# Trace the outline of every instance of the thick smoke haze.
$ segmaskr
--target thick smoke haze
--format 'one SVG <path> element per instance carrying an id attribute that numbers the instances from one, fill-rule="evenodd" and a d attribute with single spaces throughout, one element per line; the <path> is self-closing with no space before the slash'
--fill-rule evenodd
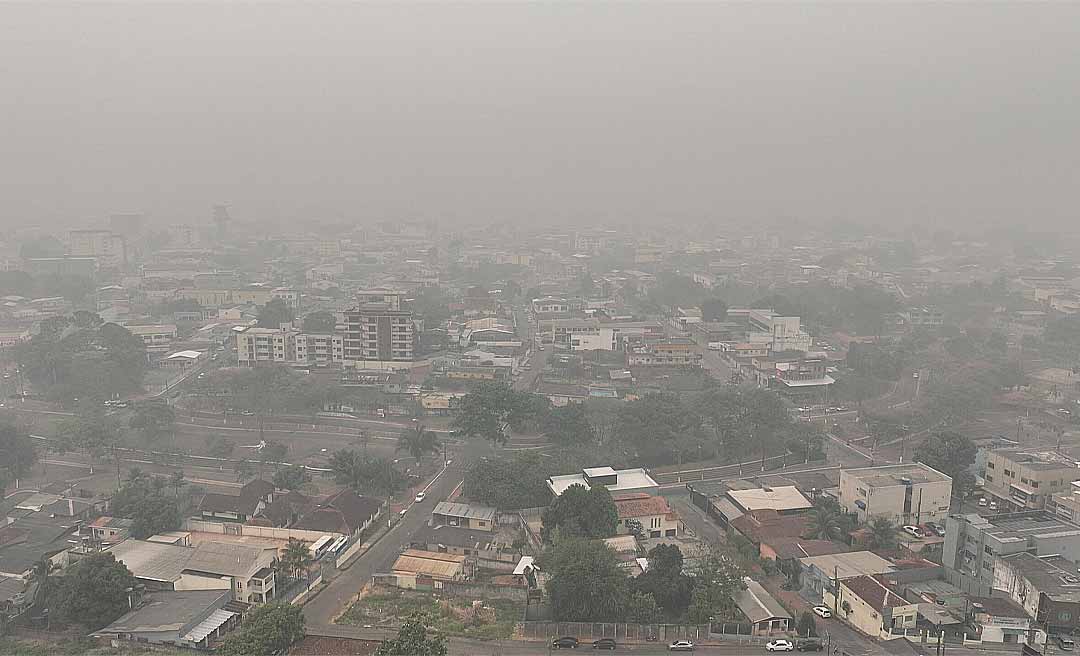
<path id="1" fill-rule="evenodd" d="M 203 220 L 214 203 L 229 202 L 236 218 L 277 222 L 316 220 L 370 221 L 401 217 L 433 218 L 445 222 L 647 222 L 659 219 L 772 220 L 779 218 L 969 225 L 988 223 L 1064 228 L 1077 220 L 1076 190 L 1080 188 L 1080 5 L 694 5 L 597 3 L 493 4 L 126 4 L 55 3 L 0 6 L 0 191 L 5 225 L 68 225 L 122 211 L 145 211 L 158 222 Z"/>

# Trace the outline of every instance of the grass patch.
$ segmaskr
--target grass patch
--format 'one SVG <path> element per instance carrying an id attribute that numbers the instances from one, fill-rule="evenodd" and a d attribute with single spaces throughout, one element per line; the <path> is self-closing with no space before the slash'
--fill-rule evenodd
<path id="1" fill-rule="evenodd" d="M 360 626 L 387 627 L 399 625 L 401 619 L 415 612 L 424 612 L 432 617 L 434 628 L 447 635 L 484 639 L 503 639 L 511 637 L 515 624 L 522 617 L 523 605 L 516 601 L 497 599 L 484 601 L 480 609 L 473 609 L 472 601 L 464 599 L 440 599 L 424 593 L 403 591 L 372 594 L 355 603 L 338 619 L 338 623 Z"/>

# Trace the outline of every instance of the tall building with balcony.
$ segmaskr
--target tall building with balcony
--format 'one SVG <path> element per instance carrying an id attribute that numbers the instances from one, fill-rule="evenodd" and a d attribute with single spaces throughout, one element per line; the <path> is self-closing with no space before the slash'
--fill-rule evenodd
<path id="1" fill-rule="evenodd" d="M 295 355 L 297 364 L 307 364 L 322 367 L 341 364 L 344 359 L 344 336 L 340 334 L 297 334 L 295 338 Z"/>
<path id="2" fill-rule="evenodd" d="M 354 309 L 345 312 L 346 329 L 343 340 L 344 360 L 362 368 L 370 366 L 379 366 L 374 363 L 408 363 L 414 360 L 414 349 L 415 331 L 412 312 L 393 308 L 389 303 L 365 303 Z"/>

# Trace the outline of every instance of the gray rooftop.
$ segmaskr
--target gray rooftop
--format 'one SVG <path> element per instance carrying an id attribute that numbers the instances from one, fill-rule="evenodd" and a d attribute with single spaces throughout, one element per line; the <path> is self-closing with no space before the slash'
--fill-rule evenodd
<path id="1" fill-rule="evenodd" d="M 1080 601 L 1080 574 L 1077 563 L 1058 555 L 1040 557 L 1026 552 L 1001 557 L 1009 565 L 1030 582 L 1034 588 L 1047 595 L 1055 601 L 1076 603 Z"/>
<path id="2" fill-rule="evenodd" d="M 871 487 L 887 487 L 905 485 L 903 479 L 908 478 L 912 484 L 935 482 L 952 481 L 950 477 L 922 463 L 910 463 L 841 470 L 841 477 L 854 477 Z"/>
<path id="3" fill-rule="evenodd" d="M 154 593 L 146 598 L 143 604 L 122 616 L 114 622 L 96 633 L 97 635 L 123 633 L 160 632 L 178 632 L 195 623 L 207 613 L 208 609 L 219 603 L 220 599 L 231 594 L 229 590 L 175 591 Z"/>
<path id="4" fill-rule="evenodd" d="M 1080 535 L 1080 526 L 1072 522 L 1044 511 L 1031 511 L 1033 512 L 1004 513 L 987 517 L 976 514 L 967 514 L 962 517 L 972 528 L 980 530 L 1002 542 L 1025 540 L 1034 537 L 1048 537 L 1068 535 Z"/>
<path id="5" fill-rule="evenodd" d="M 437 504 L 431 514 L 495 522 L 496 509 L 494 508 L 462 503 L 444 501 Z"/>
<path id="6" fill-rule="evenodd" d="M 887 560 L 870 551 L 853 552 L 809 557 L 798 560 L 806 566 L 812 566 L 832 577 L 843 579 L 867 575 L 888 573 L 896 570 L 895 566 Z"/>
<path id="7" fill-rule="evenodd" d="M 791 615 L 757 582 L 749 578 L 745 578 L 746 589 L 735 593 L 733 598 L 740 610 L 750 621 L 755 623 L 771 619 L 783 618 L 792 619 Z"/>

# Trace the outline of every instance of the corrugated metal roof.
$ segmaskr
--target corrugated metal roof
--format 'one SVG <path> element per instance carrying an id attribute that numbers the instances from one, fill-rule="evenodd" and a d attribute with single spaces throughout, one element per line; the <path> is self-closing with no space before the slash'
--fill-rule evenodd
<path id="1" fill-rule="evenodd" d="M 433 514 L 447 516 L 490 521 L 494 521 L 496 512 L 494 508 L 473 505 L 469 504 L 452 502 L 440 502 L 434 507 Z"/>
<path id="2" fill-rule="evenodd" d="M 204 639 L 211 633 L 227 622 L 228 620 L 236 615 L 235 613 L 221 609 L 215 609 L 212 614 L 197 625 L 192 628 L 190 632 L 183 636 L 183 640 L 195 643 L 201 642 Z"/>
<path id="3" fill-rule="evenodd" d="M 414 575 L 423 575 L 439 579 L 450 580 L 457 576 L 463 569 L 465 557 L 457 555 L 423 551 L 410 549 L 402 553 L 394 564 L 392 570 L 395 573 Z"/>

